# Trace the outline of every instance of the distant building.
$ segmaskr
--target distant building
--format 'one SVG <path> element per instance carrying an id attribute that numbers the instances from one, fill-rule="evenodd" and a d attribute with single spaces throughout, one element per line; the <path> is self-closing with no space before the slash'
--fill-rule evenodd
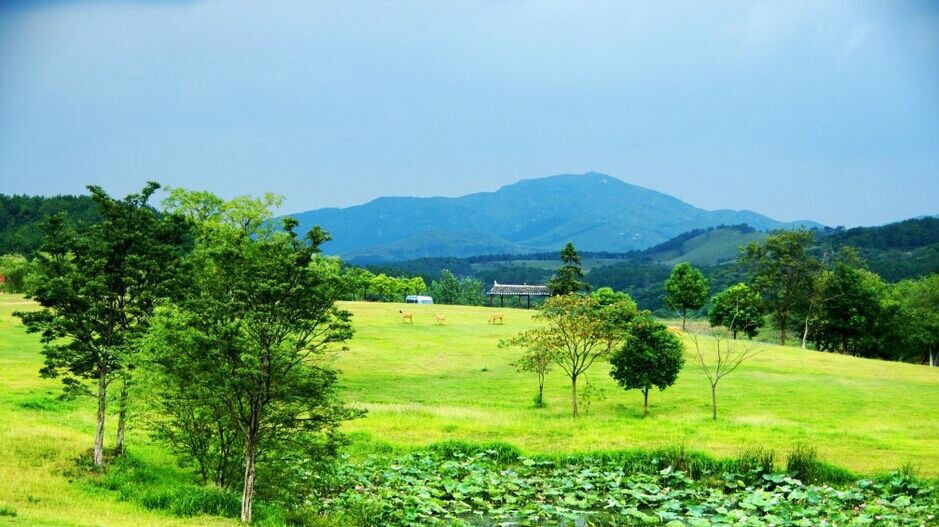
<path id="1" fill-rule="evenodd" d="M 531 308 L 531 297 L 546 297 L 551 295 L 549 287 L 541 285 L 517 285 L 499 284 L 496 281 L 487 293 L 489 306 L 493 306 L 493 297 L 499 297 L 500 301 L 500 306 L 504 306 L 504 296 L 516 296 L 519 300 L 519 304 L 521 304 L 521 298 L 526 297 L 528 307 Z"/>
<path id="2" fill-rule="evenodd" d="M 406 303 L 417 304 L 434 304 L 432 297 L 428 296 L 418 295 L 408 295 L 406 298 Z"/>

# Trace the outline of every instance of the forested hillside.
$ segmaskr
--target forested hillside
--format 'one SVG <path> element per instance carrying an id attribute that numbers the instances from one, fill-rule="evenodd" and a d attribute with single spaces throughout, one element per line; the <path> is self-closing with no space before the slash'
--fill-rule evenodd
<path id="1" fill-rule="evenodd" d="M 49 215 L 59 212 L 65 213 L 67 224 L 73 224 L 79 222 L 96 222 L 99 218 L 97 207 L 89 196 L 58 196 L 50 197 L 0 194 L 0 254 L 11 254 L 16 253 L 30 256 L 38 249 L 42 236 L 41 225 Z"/>

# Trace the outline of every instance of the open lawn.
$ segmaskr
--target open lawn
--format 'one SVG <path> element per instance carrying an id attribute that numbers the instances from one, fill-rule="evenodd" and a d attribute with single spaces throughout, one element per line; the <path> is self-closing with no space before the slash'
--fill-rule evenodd
<path id="1" fill-rule="evenodd" d="M 510 364 L 522 351 L 498 349 L 498 340 L 533 325 L 527 310 L 361 303 L 346 303 L 355 316 L 356 336 L 336 358 L 346 399 L 370 410 L 367 416 L 345 426 L 357 441 L 351 451 L 358 456 L 385 445 L 406 449 L 448 439 L 509 442 L 529 453 L 564 453 L 684 444 L 689 448 L 719 455 L 734 455 L 747 446 L 762 445 L 776 450 L 780 457 L 797 442 L 815 445 L 823 459 L 860 472 L 888 471 L 910 461 L 924 475 L 939 476 L 939 418 L 935 412 L 939 393 L 939 369 L 866 360 L 767 345 L 766 352 L 723 381 L 719 389 L 721 416 L 717 423 L 710 421 L 708 385 L 689 352 L 686 366 L 674 388 L 651 395 L 652 416 L 641 419 L 641 394 L 619 390 L 609 377 L 607 363 L 596 364 L 587 377 L 604 397 L 591 403 L 587 415 L 575 420 L 569 416 L 569 384 L 559 371 L 549 375 L 546 387 L 548 409 L 534 409 L 535 377 L 517 373 Z M 0 525 L 85 526 L 197 526 L 236 525 L 235 521 L 209 517 L 179 518 L 120 500 L 118 494 L 84 483 L 69 482 L 74 460 L 92 445 L 93 401 L 59 402 L 60 382 L 37 377 L 41 361 L 37 337 L 26 334 L 11 312 L 31 306 L 16 295 L 0 295 L 0 443 L 4 448 L 0 463 Z M 128 439 L 133 456 L 162 469 L 161 485 L 188 479 L 161 447 L 152 444 L 139 428 Z M 497 310 L 506 312 L 505 325 L 487 325 L 488 316 Z M 399 308 L 414 312 L 414 325 L 400 323 Z M 446 324 L 435 325 L 433 314 L 446 314 Z M 113 441 L 113 424 L 110 420 L 107 439 Z"/>
<path id="2" fill-rule="evenodd" d="M 687 361 L 676 385 L 663 392 L 650 393 L 651 416 L 643 420 L 640 391 L 624 392 L 610 379 L 608 363 L 596 363 L 586 376 L 603 397 L 590 403 L 589 413 L 575 420 L 570 417 L 569 382 L 559 369 L 549 375 L 546 384 L 547 409 L 532 408 L 537 385 L 535 376 L 516 372 L 510 364 L 522 351 L 497 348 L 498 340 L 532 326 L 531 311 L 505 309 L 505 325 L 487 325 L 488 315 L 499 309 L 450 306 L 404 306 L 397 304 L 349 303 L 344 306 L 355 314 L 356 335 L 338 360 L 346 396 L 369 410 L 368 416 L 346 426 L 359 437 L 387 442 L 395 446 L 416 446 L 453 438 L 475 441 L 506 441 L 530 453 L 556 453 L 666 446 L 678 443 L 719 456 L 732 456 L 745 447 L 761 445 L 775 450 L 781 458 L 797 442 L 816 446 L 822 459 L 862 473 L 888 471 L 910 462 L 925 475 L 939 475 L 939 368 L 870 360 L 764 344 L 765 351 L 719 383 L 719 420 L 711 421 L 709 384 L 696 364 L 693 344 L 686 334 Z M 397 314 L 400 308 L 414 312 L 414 325 L 402 324 Z M 434 325 L 434 313 L 447 314 L 446 326 Z M 698 337 L 707 346 L 709 337 Z"/>

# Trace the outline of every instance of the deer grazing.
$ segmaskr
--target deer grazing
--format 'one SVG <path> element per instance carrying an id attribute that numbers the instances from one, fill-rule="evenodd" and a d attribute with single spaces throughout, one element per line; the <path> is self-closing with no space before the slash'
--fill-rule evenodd
<path id="1" fill-rule="evenodd" d="M 445 321 L 446 318 L 444 314 L 435 314 L 434 317 L 435 320 L 438 325 L 442 325 L 446 322 Z"/>
<path id="2" fill-rule="evenodd" d="M 500 312 L 490 315 L 488 323 L 491 324 L 495 324 L 497 320 L 501 325 L 504 321 L 504 313 Z"/>
<path id="3" fill-rule="evenodd" d="M 411 312 L 407 312 L 400 310 L 399 309 L 399 313 L 401 317 L 402 321 L 402 323 L 408 322 L 412 324 L 413 324 L 413 315 Z"/>

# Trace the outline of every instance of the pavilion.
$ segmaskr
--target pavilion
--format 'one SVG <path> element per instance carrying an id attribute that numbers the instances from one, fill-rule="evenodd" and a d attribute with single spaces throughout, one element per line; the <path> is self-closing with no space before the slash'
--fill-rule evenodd
<path id="1" fill-rule="evenodd" d="M 489 306 L 493 306 L 493 297 L 499 297 L 500 301 L 500 307 L 504 307 L 504 298 L 507 296 L 517 296 L 520 304 L 522 297 L 526 297 L 528 309 L 531 307 L 531 296 L 546 297 L 551 295 L 549 287 L 541 285 L 517 285 L 499 284 L 495 281 L 493 287 L 487 292 L 488 302 Z"/>

